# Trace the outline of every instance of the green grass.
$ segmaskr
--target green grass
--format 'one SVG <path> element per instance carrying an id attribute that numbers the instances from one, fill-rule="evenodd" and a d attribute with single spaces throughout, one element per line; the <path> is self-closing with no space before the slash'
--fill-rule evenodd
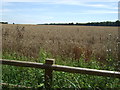
<path id="1" fill-rule="evenodd" d="M 96 76 L 81 74 L 75 74 L 63 72 L 53 71 L 53 88 L 95 88 L 99 89 L 108 88 L 120 88 L 120 79 L 116 78 L 108 77 Z M 15 85 L 22 85 L 27 87 L 40 88 L 44 88 L 44 70 L 40 69 L 31 68 L 23 67 L 18 67 L 6 65 L 3 65 L 2 68 L 2 82 L 5 83 L 9 83 Z M 86 62 L 81 58 L 78 64 L 78 61 L 73 60 L 70 58 L 65 58 L 65 60 L 62 60 L 59 56 L 55 58 L 56 62 L 56 64 L 61 65 L 71 66 L 78 67 L 88 68 L 101 69 L 111 70 L 115 71 L 114 66 L 109 65 L 103 65 L 95 60 L 94 59 L 88 62 Z M 31 61 L 35 62 L 44 63 L 46 58 L 53 58 L 53 56 L 49 53 L 44 52 L 44 50 L 38 54 L 41 56 L 38 58 L 29 58 L 24 56 L 20 56 L 15 53 L 9 54 L 11 53 L 3 53 L 3 58 L 5 59 L 16 60 Z M 9 85 L 8 87 L 10 87 Z"/>

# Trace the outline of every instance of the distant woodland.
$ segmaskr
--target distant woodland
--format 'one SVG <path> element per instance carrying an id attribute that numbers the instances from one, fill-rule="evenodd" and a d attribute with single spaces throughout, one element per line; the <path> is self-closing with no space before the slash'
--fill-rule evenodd
<path id="1" fill-rule="evenodd" d="M 72 23 L 74 22 L 70 23 L 51 23 L 39 24 L 36 25 L 76 25 L 89 26 L 120 26 L 120 20 L 118 20 L 113 22 L 111 21 L 99 22 L 95 22 L 81 23 Z M 8 24 L 8 22 L 0 22 L 2 24 Z M 15 24 L 14 22 L 13 24 Z"/>
<path id="2" fill-rule="evenodd" d="M 91 26 L 120 26 L 120 21 L 118 20 L 114 22 L 109 21 L 101 22 L 95 22 L 81 23 L 72 23 L 74 22 L 70 23 L 51 23 L 47 24 L 49 23 L 43 24 L 37 24 L 40 25 L 78 25 Z"/>

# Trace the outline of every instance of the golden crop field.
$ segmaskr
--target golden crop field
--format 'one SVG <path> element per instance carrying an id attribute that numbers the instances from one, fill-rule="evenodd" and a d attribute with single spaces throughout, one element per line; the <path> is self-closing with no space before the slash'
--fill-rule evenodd
<path id="1" fill-rule="evenodd" d="M 76 60 L 82 57 L 87 61 L 94 57 L 98 60 L 102 62 L 103 62 L 110 56 L 115 59 L 117 58 L 117 51 L 118 31 L 118 27 L 98 26 L 73 26 L 51 25 L 20 25 L 14 24 L 16 25 L 9 24 L 7 25 L 2 25 L 2 31 L 3 39 L 2 44 L 3 48 L 3 52 L 15 52 L 21 55 L 33 57 L 39 57 L 39 53 L 41 49 L 44 49 L 45 51 L 50 52 L 53 56 L 57 56 L 58 55 L 62 57 L 70 57 Z"/>

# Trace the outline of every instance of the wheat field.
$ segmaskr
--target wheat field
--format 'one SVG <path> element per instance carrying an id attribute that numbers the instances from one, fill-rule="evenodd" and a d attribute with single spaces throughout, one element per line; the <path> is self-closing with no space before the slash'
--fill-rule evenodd
<path id="1" fill-rule="evenodd" d="M 58 56 L 65 57 L 69 57 L 75 60 L 77 60 L 81 58 L 81 57 L 84 58 L 85 61 L 88 61 L 93 58 L 93 57 L 99 61 L 104 62 L 105 62 L 108 57 L 109 59 L 109 56 L 114 59 L 117 59 L 118 51 L 117 45 L 118 37 L 118 27 L 98 26 L 72 26 L 52 25 L 23 25 L 18 24 L 12 25 L 13 24 L 8 24 L 6 25 L 2 25 L 2 45 L 3 53 L 6 52 L 15 52 L 19 54 L 20 55 L 29 56 L 35 58 L 39 57 L 39 53 L 41 49 L 43 49 L 47 52 L 50 52 L 54 57 L 60 55 Z"/>

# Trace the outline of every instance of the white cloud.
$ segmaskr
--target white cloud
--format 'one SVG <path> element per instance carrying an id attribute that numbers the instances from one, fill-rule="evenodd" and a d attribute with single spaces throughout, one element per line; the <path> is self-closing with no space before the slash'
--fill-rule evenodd
<path id="1" fill-rule="evenodd" d="M 89 10 L 85 11 L 77 12 L 72 13 L 74 12 L 69 12 L 63 13 L 67 15 L 71 15 L 75 16 L 76 15 L 86 14 L 90 15 L 88 14 L 100 14 L 98 15 L 103 14 L 118 14 L 118 11 L 112 10 Z M 120 13 L 120 12 L 119 11 L 119 13 Z"/>
<path id="2" fill-rule="evenodd" d="M 114 13 L 118 13 L 118 11 L 114 11 L 106 10 L 90 10 L 86 12 L 89 14 L 101 14 Z"/>
<path id="3" fill-rule="evenodd" d="M 116 9 L 117 5 L 117 2 L 120 0 L 103 0 L 105 1 L 97 0 L 19 0 L 21 1 L 15 0 L 4 0 L 3 3 L 3 4 L 7 6 L 7 5 L 11 5 L 11 4 L 7 2 L 37 2 L 42 3 L 55 4 L 59 4 L 70 5 L 74 5 L 87 6 L 92 7 L 103 8 L 112 9 Z M 102 2 L 116 2 L 116 7 L 109 6 L 112 4 L 92 4 L 87 2 L 99 2 L 97 1 Z"/>

